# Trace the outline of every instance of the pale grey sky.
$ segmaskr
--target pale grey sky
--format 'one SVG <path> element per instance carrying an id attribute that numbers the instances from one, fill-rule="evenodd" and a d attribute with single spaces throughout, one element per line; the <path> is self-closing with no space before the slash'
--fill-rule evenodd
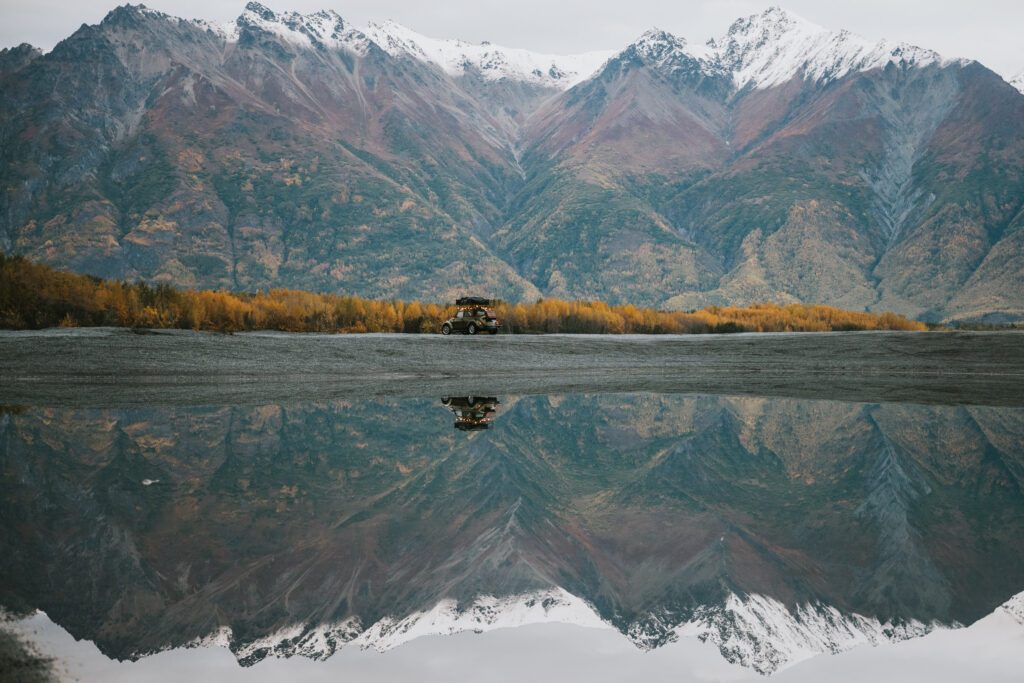
<path id="1" fill-rule="evenodd" d="M 497 44 L 554 53 L 623 48 L 645 30 L 656 26 L 698 43 L 724 33 L 731 21 L 777 4 L 809 20 L 833 29 L 845 29 L 873 39 L 889 38 L 936 50 L 947 57 L 973 57 L 1006 77 L 1024 71 L 1024 51 L 1021 47 L 1024 28 L 1024 0 L 861 0 L 837 2 L 807 0 L 477 0 L 263 0 L 270 9 L 308 11 L 331 7 L 352 23 L 392 19 L 422 33 L 439 38 L 459 38 L 474 42 L 488 40 Z M 0 0 L 0 48 L 28 42 L 48 50 L 84 23 L 97 23 L 118 0 Z M 181 17 L 230 21 L 241 13 L 246 0 L 146 0 L 147 6 Z"/>

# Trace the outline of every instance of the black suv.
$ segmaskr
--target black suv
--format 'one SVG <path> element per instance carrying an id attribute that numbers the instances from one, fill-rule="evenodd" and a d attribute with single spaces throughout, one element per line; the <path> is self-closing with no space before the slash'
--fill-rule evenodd
<path id="1" fill-rule="evenodd" d="M 486 307 L 490 304 L 490 300 L 476 297 L 464 297 L 456 300 L 456 304 L 459 308 L 455 316 L 444 322 L 441 328 L 442 334 L 448 335 L 454 332 L 459 332 L 474 335 L 480 332 L 487 332 L 491 334 L 497 334 L 500 328 L 500 322 L 492 311 Z"/>

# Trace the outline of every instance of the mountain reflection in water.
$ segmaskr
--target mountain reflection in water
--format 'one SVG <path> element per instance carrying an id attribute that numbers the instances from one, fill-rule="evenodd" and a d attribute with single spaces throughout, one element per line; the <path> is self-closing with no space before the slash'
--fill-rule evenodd
<path id="1" fill-rule="evenodd" d="M 0 415 L 2 491 L 0 606 L 19 611 L 41 609 L 77 638 L 92 640 L 109 656 L 123 659 L 198 642 L 227 641 L 240 662 L 249 665 L 269 655 L 324 658 L 350 640 L 385 650 L 418 634 L 547 620 L 604 621 L 647 649 L 689 633 L 716 643 L 726 658 L 769 673 L 805 651 L 837 651 L 861 643 L 914 637 L 938 625 L 971 624 L 1024 588 L 1024 409 L 630 394 L 502 399 L 502 418 L 492 423 L 497 398 L 444 399 L 447 408 L 480 415 L 486 430 L 457 434 L 433 399 L 344 401 L 283 406 L 109 410 L 26 409 Z"/>

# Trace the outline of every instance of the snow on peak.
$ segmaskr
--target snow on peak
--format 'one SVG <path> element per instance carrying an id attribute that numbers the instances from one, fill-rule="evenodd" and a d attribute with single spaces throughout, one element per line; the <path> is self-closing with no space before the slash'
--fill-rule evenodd
<path id="1" fill-rule="evenodd" d="M 364 649 L 372 647 L 383 652 L 420 637 L 431 635 L 448 635 L 465 631 L 479 632 L 542 623 L 565 623 L 594 628 L 610 628 L 585 601 L 559 587 L 510 597 L 501 598 L 485 595 L 476 598 L 472 605 L 461 608 L 455 600 L 443 600 L 430 610 L 416 613 L 400 619 L 385 618 L 375 623 L 354 641 Z"/>
<path id="2" fill-rule="evenodd" d="M 922 636 L 942 626 L 936 623 L 928 624 L 913 620 L 896 623 L 884 622 L 857 614 L 844 614 L 834 607 L 818 603 L 803 604 L 792 611 L 772 597 L 757 595 L 739 596 L 731 593 L 724 607 L 712 606 L 700 608 L 689 621 L 674 628 L 674 637 L 695 637 L 715 644 L 726 659 L 767 675 L 823 653 L 838 653 L 863 644 L 875 645 L 886 642 L 896 642 Z"/>
<path id="3" fill-rule="evenodd" d="M 700 70 L 709 75 L 731 77 L 736 89 L 778 86 L 799 75 L 815 81 L 835 80 L 849 73 L 883 67 L 889 64 L 922 66 L 943 61 L 937 53 L 905 44 L 885 40 L 874 42 L 846 31 L 833 31 L 807 21 L 777 6 L 734 22 L 724 37 L 698 46 L 661 29 L 650 29 L 623 51 L 597 51 L 573 55 L 551 55 L 491 44 L 430 38 L 394 22 L 372 23 L 365 27 L 352 26 L 331 9 L 304 15 L 297 12 L 275 12 L 259 2 L 251 1 L 235 22 L 219 25 L 197 19 L 194 23 L 234 43 L 245 30 L 267 32 L 292 44 L 309 49 L 345 49 L 365 56 L 374 44 L 392 56 L 416 59 L 454 76 L 476 73 L 488 81 L 507 79 L 566 90 L 597 72 L 612 57 L 632 51 L 648 65 L 675 70 Z M 1024 93 L 1024 73 L 1010 82 Z"/>
<path id="4" fill-rule="evenodd" d="M 506 48 L 486 42 L 474 44 L 463 41 L 430 38 L 392 21 L 370 24 L 362 28 L 353 26 L 332 10 L 324 10 L 306 15 L 295 12 L 276 12 L 256 1 L 247 3 L 244 13 L 234 22 L 219 25 L 200 20 L 195 23 L 231 42 L 237 41 L 242 31 L 254 29 L 272 34 L 289 43 L 309 49 L 322 47 L 350 50 L 365 56 L 373 43 L 394 57 L 409 57 L 436 66 L 451 75 L 457 76 L 476 71 L 487 80 L 496 81 L 504 78 L 566 89 L 592 75 L 615 52 L 599 51 L 567 56 L 543 54 L 522 49 Z"/>
<path id="5" fill-rule="evenodd" d="M 623 52 L 633 51 L 652 66 L 693 69 L 696 62 L 705 74 L 731 76 L 735 88 L 765 88 L 780 85 L 799 75 L 815 81 L 835 80 L 849 73 L 884 67 L 889 64 L 922 66 L 943 60 L 937 53 L 902 43 L 894 43 L 885 40 L 874 42 L 846 31 L 834 31 L 814 24 L 779 7 L 771 7 L 764 12 L 734 21 L 724 38 L 708 41 L 706 45 L 695 45 L 666 31 L 655 29 L 647 31 Z"/>
<path id="6" fill-rule="evenodd" d="M 348 49 L 364 56 L 369 48 L 370 42 L 362 32 L 347 23 L 334 10 L 323 10 L 306 15 L 296 12 L 275 12 L 258 2 L 249 2 L 236 21 L 220 25 L 196 19 L 196 24 L 217 34 L 230 42 L 236 42 L 244 30 L 256 30 L 272 34 L 289 43 L 305 48 L 315 48 Z"/>
<path id="7" fill-rule="evenodd" d="M 353 617 L 339 622 L 323 624 L 314 627 L 298 624 L 287 626 L 268 636 L 245 643 L 234 643 L 233 649 L 236 659 L 240 662 L 248 664 L 256 663 L 268 656 L 283 658 L 300 656 L 316 661 L 324 661 L 347 643 L 357 638 L 362 630 L 359 618 Z M 229 629 L 223 628 L 206 639 L 201 645 L 212 644 L 217 645 L 226 643 L 230 646 L 233 639 Z"/>
<path id="8" fill-rule="evenodd" d="M 365 34 L 384 50 L 393 56 L 408 56 L 437 66 L 450 75 L 461 75 L 474 69 L 486 79 L 495 81 L 506 78 L 566 89 L 591 76 L 614 52 L 601 51 L 565 56 L 543 54 L 521 49 L 501 47 L 487 42 L 475 44 L 459 40 L 443 40 L 427 37 L 392 21 L 370 25 L 364 29 Z"/>
<path id="9" fill-rule="evenodd" d="M 879 645 L 921 637 L 935 630 L 962 628 L 960 624 L 925 623 L 911 619 L 886 622 L 854 613 L 845 613 L 832 606 L 815 601 L 791 608 L 766 595 L 730 593 L 724 601 L 687 610 L 685 619 L 670 611 L 652 612 L 631 624 L 624 635 L 640 649 L 650 650 L 686 637 L 714 644 L 725 659 L 767 675 L 821 654 L 836 654 L 863 644 Z M 404 616 L 384 617 L 364 629 L 359 616 L 320 625 L 294 623 L 253 641 L 238 641 L 227 626 L 187 645 L 229 647 L 242 664 L 253 664 L 268 656 L 283 657 L 299 656 L 323 661 L 345 645 L 384 652 L 424 636 L 449 635 L 467 631 L 480 632 L 544 623 L 564 623 L 588 628 L 609 629 L 614 627 L 602 619 L 588 602 L 558 586 L 510 596 L 478 595 L 470 604 L 444 598 L 431 608 Z M 1008 600 L 1000 609 L 1024 624 L 1024 592 Z"/>
<path id="10" fill-rule="evenodd" d="M 921 66 L 942 60 L 937 53 L 906 44 L 887 41 L 873 42 L 844 30 L 837 32 L 814 24 L 778 7 L 771 7 L 762 13 L 734 21 L 724 38 L 710 42 L 725 69 L 732 72 L 735 86 L 740 89 L 748 85 L 759 88 L 779 85 L 802 73 L 805 78 L 817 81 L 837 79 L 849 73 L 883 67 L 890 63 Z"/>
<path id="11" fill-rule="evenodd" d="M 716 55 L 710 47 L 690 45 L 685 39 L 658 28 L 651 28 L 619 54 L 638 57 L 644 64 L 664 72 L 675 73 L 687 73 L 702 72 L 706 74 L 722 75 Z"/>
<path id="12" fill-rule="evenodd" d="M 676 50 L 685 51 L 687 42 L 684 38 L 678 37 L 664 30 L 655 27 L 650 29 L 640 36 L 633 44 L 641 52 L 654 54 L 661 53 L 667 50 Z"/>
<path id="13" fill-rule="evenodd" d="M 1016 621 L 1024 626 L 1024 591 L 1015 595 L 1002 605 L 1000 609 L 1006 612 Z"/>
<path id="14" fill-rule="evenodd" d="M 340 621 L 316 625 L 300 623 L 289 624 L 263 637 L 248 641 L 237 640 L 229 627 L 222 627 L 207 636 L 193 640 L 186 647 L 229 647 L 238 661 L 246 665 L 254 664 L 268 657 L 284 658 L 298 656 L 318 661 L 325 660 L 347 644 L 383 652 L 424 636 L 453 634 L 465 631 L 480 632 L 543 623 L 565 623 L 591 628 L 611 629 L 585 601 L 560 588 L 551 588 L 505 597 L 480 595 L 469 605 L 460 605 L 453 599 L 443 599 L 431 609 L 401 617 L 385 617 L 364 629 L 360 619 L 354 616 Z"/>
<path id="15" fill-rule="evenodd" d="M 1013 86 L 1024 95 L 1024 71 L 1023 71 L 1008 81 Z"/>
<path id="16" fill-rule="evenodd" d="M 696 60 L 707 60 L 715 58 L 713 52 L 706 46 L 691 45 L 683 38 L 666 31 L 656 28 L 652 28 L 640 36 L 631 46 L 640 54 L 661 62 L 680 56 Z"/>

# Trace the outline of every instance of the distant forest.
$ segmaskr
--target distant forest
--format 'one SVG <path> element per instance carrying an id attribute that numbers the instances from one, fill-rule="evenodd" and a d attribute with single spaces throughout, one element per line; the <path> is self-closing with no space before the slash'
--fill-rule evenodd
<path id="1" fill-rule="evenodd" d="M 165 284 L 129 283 L 58 271 L 21 257 L 0 255 L 0 327 L 8 329 L 38 329 L 50 327 L 113 326 L 136 328 L 173 328 L 229 332 L 263 330 L 330 333 L 390 332 L 397 333 L 439 332 L 442 323 L 456 312 L 453 305 L 373 299 L 281 289 L 252 293 L 182 289 Z M 542 299 L 530 304 L 496 301 L 492 307 L 501 322 L 504 332 L 531 334 L 552 333 L 637 334 L 884 330 L 926 330 L 926 325 L 892 313 L 872 314 L 816 305 L 759 303 L 743 308 L 713 306 L 690 312 L 664 311 L 627 305 L 612 305 L 599 301 L 569 301 Z"/>

